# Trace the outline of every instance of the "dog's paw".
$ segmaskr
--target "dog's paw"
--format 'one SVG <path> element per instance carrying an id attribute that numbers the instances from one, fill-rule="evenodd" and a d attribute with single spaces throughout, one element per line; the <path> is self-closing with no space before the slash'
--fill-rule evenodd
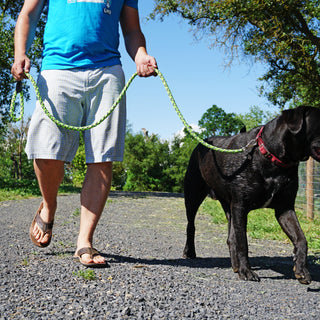
<path id="1" fill-rule="evenodd" d="M 183 252 L 183 253 L 182 257 L 186 259 L 195 259 L 196 258 L 196 254 L 194 253 L 189 253 Z"/>
<path id="2" fill-rule="evenodd" d="M 194 259 L 196 258 L 196 254 L 195 250 L 186 245 L 186 247 L 184 249 L 183 254 L 183 258 L 190 259 Z"/>
<path id="3" fill-rule="evenodd" d="M 247 270 L 238 271 L 238 274 L 240 279 L 246 281 L 253 281 L 260 282 L 260 277 L 254 272 L 250 269 L 245 269 Z"/>
<path id="4" fill-rule="evenodd" d="M 186 244 L 186 246 L 184 248 L 183 252 L 182 257 L 186 259 L 195 259 L 197 257 L 196 252 L 196 251 L 193 245 L 190 245 Z"/>
<path id="5" fill-rule="evenodd" d="M 302 284 L 307 284 L 307 285 L 311 283 L 311 277 L 309 271 L 305 268 L 299 272 L 298 273 L 295 266 L 294 270 L 296 279 Z"/>

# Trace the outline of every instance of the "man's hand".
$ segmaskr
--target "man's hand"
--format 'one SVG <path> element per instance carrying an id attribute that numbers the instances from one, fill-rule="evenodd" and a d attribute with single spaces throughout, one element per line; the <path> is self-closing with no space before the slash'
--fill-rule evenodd
<path id="1" fill-rule="evenodd" d="M 16 57 L 11 69 L 11 72 L 13 76 L 17 81 L 21 81 L 23 79 L 27 78 L 24 72 L 29 73 L 30 71 L 31 64 L 29 58 L 25 55 L 22 56 L 17 58 L 18 57 Z"/>
<path id="2" fill-rule="evenodd" d="M 137 72 L 140 77 L 144 77 L 155 76 L 157 75 L 154 69 L 157 68 L 157 63 L 154 57 L 151 56 L 147 54 L 145 54 L 135 58 L 137 59 L 134 61 L 136 62 Z"/>

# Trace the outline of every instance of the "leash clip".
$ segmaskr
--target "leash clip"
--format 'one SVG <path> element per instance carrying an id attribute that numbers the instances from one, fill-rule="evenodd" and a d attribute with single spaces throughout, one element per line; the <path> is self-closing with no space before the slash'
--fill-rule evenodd
<path id="1" fill-rule="evenodd" d="M 252 139 L 252 141 L 251 139 L 243 149 L 245 149 L 253 147 L 257 145 L 257 140 L 256 139 Z"/>

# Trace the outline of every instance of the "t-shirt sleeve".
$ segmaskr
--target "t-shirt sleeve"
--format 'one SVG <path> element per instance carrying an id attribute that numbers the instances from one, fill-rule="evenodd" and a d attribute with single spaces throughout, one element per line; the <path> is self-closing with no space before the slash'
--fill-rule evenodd
<path id="1" fill-rule="evenodd" d="M 138 9 L 138 0 L 125 0 L 125 5 L 132 7 L 136 9 Z"/>

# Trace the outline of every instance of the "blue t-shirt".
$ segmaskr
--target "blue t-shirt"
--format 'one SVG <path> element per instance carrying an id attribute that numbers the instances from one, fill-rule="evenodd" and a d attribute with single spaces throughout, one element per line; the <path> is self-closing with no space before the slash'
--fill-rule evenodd
<path id="1" fill-rule="evenodd" d="M 67 69 L 79 67 L 84 68 L 95 68 L 120 64 L 120 54 L 118 50 L 119 44 L 119 21 L 122 8 L 124 4 L 137 9 L 138 4 L 138 0 L 48 0 L 48 14 L 44 37 L 44 44 L 42 64 L 41 70 L 56 69 Z"/>

